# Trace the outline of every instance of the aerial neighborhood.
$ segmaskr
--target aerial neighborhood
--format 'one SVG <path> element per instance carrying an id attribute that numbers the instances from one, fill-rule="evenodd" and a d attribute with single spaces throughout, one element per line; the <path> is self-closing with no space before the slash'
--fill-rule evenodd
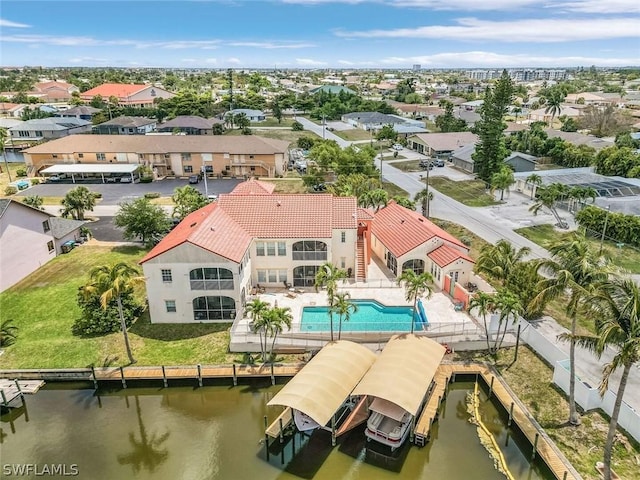
<path id="1" fill-rule="evenodd" d="M 220 67 L 222 55 L 200 66 L 186 58 L 182 67 L 85 66 L 0 67 L 0 405 L 2 412 L 3 475 L 73 472 L 82 478 L 143 478 L 144 472 L 166 478 L 315 478 L 374 478 L 382 468 L 405 478 L 433 478 L 640 479 L 640 68 L 631 66 L 514 67 L 432 68 L 428 61 L 389 68 L 321 65 L 301 58 L 300 66 Z M 105 476 L 92 477 L 95 433 L 83 427 L 51 456 L 39 452 L 36 427 L 50 433 L 46 412 L 63 425 L 85 414 L 105 431 Z M 435 465 L 463 447 L 470 457 L 459 465 Z M 216 460 L 193 459 L 193 474 L 187 473 L 188 451 L 210 453 Z M 339 34 L 352 40 L 375 33 L 345 31 Z M 193 41 L 216 52 L 223 41 Z M 268 49 L 304 48 L 284 42 Z M 180 50 L 157 41 L 153 49 Z"/>

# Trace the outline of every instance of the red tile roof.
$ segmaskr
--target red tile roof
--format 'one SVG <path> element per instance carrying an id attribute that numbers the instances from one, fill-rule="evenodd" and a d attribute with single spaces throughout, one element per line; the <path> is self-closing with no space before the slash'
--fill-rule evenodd
<path id="1" fill-rule="evenodd" d="M 208 205 L 188 216 L 142 259 L 141 264 L 184 243 L 190 243 L 236 262 L 240 262 L 253 238 L 331 238 L 333 229 L 349 228 L 357 229 L 356 213 L 357 205 L 355 197 L 334 197 L 328 194 L 312 195 L 286 195 L 226 194 L 220 196 L 217 202 Z"/>
<path id="2" fill-rule="evenodd" d="M 128 84 L 106 83 L 81 93 L 81 98 L 91 98 L 97 95 L 101 95 L 106 101 L 110 96 L 114 96 L 120 99 L 124 99 L 129 96 L 133 95 L 148 87 L 153 85 L 141 84 Z"/>
<path id="3" fill-rule="evenodd" d="M 410 251 L 434 237 L 442 239 L 468 250 L 464 244 L 454 237 L 416 212 L 405 208 L 392 201 L 388 205 L 374 214 L 374 219 L 372 223 L 372 232 L 394 256 L 398 257 Z"/>
<path id="4" fill-rule="evenodd" d="M 374 218 L 374 214 L 371 210 L 364 208 L 358 208 L 357 213 L 357 218 L 360 220 L 373 220 Z"/>
<path id="5" fill-rule="evenodd" d="M 274 184 L 267 182 L 260 181 L 252 178 L 247 181 L 239 184 L 230 192 L 230 195 L 257 195 L 272 194 L 275 188 Z"/>
<path id="6" fill-rule="evenodd" d="M 444 267 L 455 261 L 459 259 L 463 259 L 471 263 L 475 263 L 469 256 L 465 254 L 454 248 L 447 245 L 441 245 L 441 246 L 430 252 L 426 255 L 430 258 L 438 265 L 441 267 Z"/>

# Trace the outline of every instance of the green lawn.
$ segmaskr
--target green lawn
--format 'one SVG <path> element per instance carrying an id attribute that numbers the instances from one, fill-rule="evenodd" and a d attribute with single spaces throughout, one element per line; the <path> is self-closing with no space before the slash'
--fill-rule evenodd
<path id="1" fill-rule="evenodd" d="M 429 184 L 441 193 L 450 197 L 470 207 L 483 207 L 498 204 L 490 194 L 486 191 L 484 182 L 480 180 L 455 181 L 442 177 L 430 177 Z"/>
<path id="2" fill-rule="evenodd" d="M 594 468 L 596 460 L 601 462 L 608 425 L 608 418 L 598 411 L 592 411 L 582 416 L 582 424 L 576 427 L 566 425 L 569 410 L 566 396 L 554 386 L 552 381 L 553 371 L 546 363 L 528 348 L 520 348 L 517 362 L 512 364 L 514 349 L 507 349 L 500 351 L 495 366 L 514 392 L 562 452 L 585 480 L 600 478 Z M 620 432 L 613 457 L 613 467 L 620 476 L 626 479 L 637 478 L 638 464 L 640 457 L 640 445 L 631 438 Z M 456 354 L 459 360 L 484 361 L 493 365 L 494 360 L 480 352 L 461 352 Z"/>
<path id="3" fill-rule="evenodd" d="M 382 188 L 388 193 L 389 198 L 390 198 L 397 195 L 400 196 L 408 197 L 408 192 L 407 192 L 396 185 L 390 182 L 383 182 Z"/>
<path id="4" fill-rule="evenodd" d="M 360 129 L 350 129 L 348 130 L 336 130 L 332 132 L 343 139 L 348 141 L 369 140 L 372 138 L 370 132 Z M 375 141 L 375 138 L 372 139 Z"/>
<path id="5" fill-rule="evenodd" d="M 261 127 L 291 127 L 294 121 L 289 118 L 282 118 L 280 123 L 276 118 L 270 117 L 265 120 L 261 122 L 254 122 L 250 124 L 250 128 L 258 129 Z"/>
<path id="6" fill-rule="evenodd" d="M 310 131 L 293 131 L 289 129 L 277 130 L 259 130 L 253 129 L 252 132 L 256 136 L 288 141 L 293 144 L 295 144 L 300 137 L 318 137 L 316 134 Z M 226 130 L 225 135 L 237 136 L 242 135 L 241 131 L 237 129 L 232 130 Z M 292 148 L 296 145 L 292 145 L 291 148 Z"/>
<path id="7" fill-rule="evenodd" d="M 304 184 L 301 177 L 292 176 L 288 178 L 265 178 L 261 180 L 275 185 L 274 193 L 291 194 L 299 194 L 308 193 L 308 188 Z"/>
<path id="8" fill-rule="evenodd" d="M 76 302 L 78 287 L 85 283 L 87 271 L 93 266 L 124 261 L 135 265 L 147 250 L 134 247 L 111 247 L 85 245 L 53 260 L 10 289 L 0 294 L 0 320 L 12 319 L 19 329 L 17 342 L 6 349 L 0 360 L 1 368 L 60 368 L 107 364 L 123 365 L 127 363 L 121 332 L 93 338 L 74 337 L 71 333 L 71 325 L 80 312 Z M 227 353 L 229 339 L 228 324 L 220 325 L 190 324 L 186 325 L 151 325 L 144 315 L 131 329 L 130 340 L 139 365 L 218 363 L 230 362 L 235 358 Z"/>
<path id="9" fill-rule="evenodd" d="M 1 170 L 0 175 L 0 196 L 4 196 L 4 192 L 5 188 L 9 185 L 9 176 L 6 170 L 6 166 L 3 158 L 0 162 L 0 166 Z M 17 177 L 16 171 L 21 169 L 26 170 L 26 163 L 18 163 L 8 162 L 8 166 L 11 177 L 12 183 L 19 179 L 25 177 Z"/>
<path id="10" fill-rule="evenodd" d="M 603 245 L 603 253 L 609 257 L 614 265 L 634 273 L 640 272 L 640 251 L 629 246 L 619 248 L 615 242 L 605 241 Z M 552 243 L 564 240 L 572 235 L 571 233 L 557 231 L 552 225 L 539 225 L 517 229 L 516 232 L 543 247 L 546 247 Z M 593 237 L 587 237 L 591 247 L 597 251 L 600 247 L 600 240 Z"/>
<path id="11" fill-rule="evenodd" d="M 394 162 L 392 165 L 402 171 L 407 172 L 411 172 L 422 171 L 422 169 L 419 165 L 419 160 L 411 160 L 403 162 Z M 431 180 L 430 183 L 431 185 Z"/>
<path id="12" fill-rule="evenodd" d="M 470 247 L 470 255 L 472 259 L 477 259 L 483 246 L 489 244 L 485 240 L 471 232 L 471 231 L 460 225 L 452 222 L 431 217 L 430 220 L 437 225 L 449 233 L 462 241 L 464 240 Z"/>

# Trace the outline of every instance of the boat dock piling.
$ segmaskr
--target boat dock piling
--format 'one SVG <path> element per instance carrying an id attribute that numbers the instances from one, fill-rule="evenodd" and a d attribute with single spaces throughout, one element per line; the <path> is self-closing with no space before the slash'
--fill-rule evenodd
<path id="1" fill-rule="evenodd" d="M 18 398 L 23 401 L 23 394 L 34 394 L 43 386 L 45 382 L 41 380 L 18 380 L 0 379 L 0 390 L 1 406 L 8 409 L 17 406 L 16 401 Z"/>

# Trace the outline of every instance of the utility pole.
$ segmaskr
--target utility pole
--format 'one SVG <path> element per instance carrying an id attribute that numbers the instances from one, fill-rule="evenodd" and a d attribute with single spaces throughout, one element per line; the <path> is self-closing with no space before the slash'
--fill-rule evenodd
<path id="1" fill-rule="evenodd" d="M 322 124 L 323 130 L 322 128 L 323 136 L 323 140 L 325 139 L 325 135 L 326 121 L 326 115 L 323 114 L 322 117 Z"/>
<path id="2" fill-rule="evenodd" d="M 609 204 L 606 208 L 607 211 L 603 228 L 600 241 L 599 254 L 600 255 L 602 254 L 604 238 L 605 238 L 605 233 L 606 231 L 608 218 L 610 210 L 610 206 Z"/>
<path id="3" fill-rule="evenodd" d="M 206 167 L 204 164 L 201 169 L 203 174 L 204 180 L 205 191 L 205 195 L 207 198 L 208 200 L 208 191 L 207 174 Z"/>
<path id="4" fill-rule="evenodd" d="M 229 110 L 233 110 L 233 74 L 232 69 L 228 69 L 227 73 L 229 85 L 229 93 L 230 97 Z"/>

